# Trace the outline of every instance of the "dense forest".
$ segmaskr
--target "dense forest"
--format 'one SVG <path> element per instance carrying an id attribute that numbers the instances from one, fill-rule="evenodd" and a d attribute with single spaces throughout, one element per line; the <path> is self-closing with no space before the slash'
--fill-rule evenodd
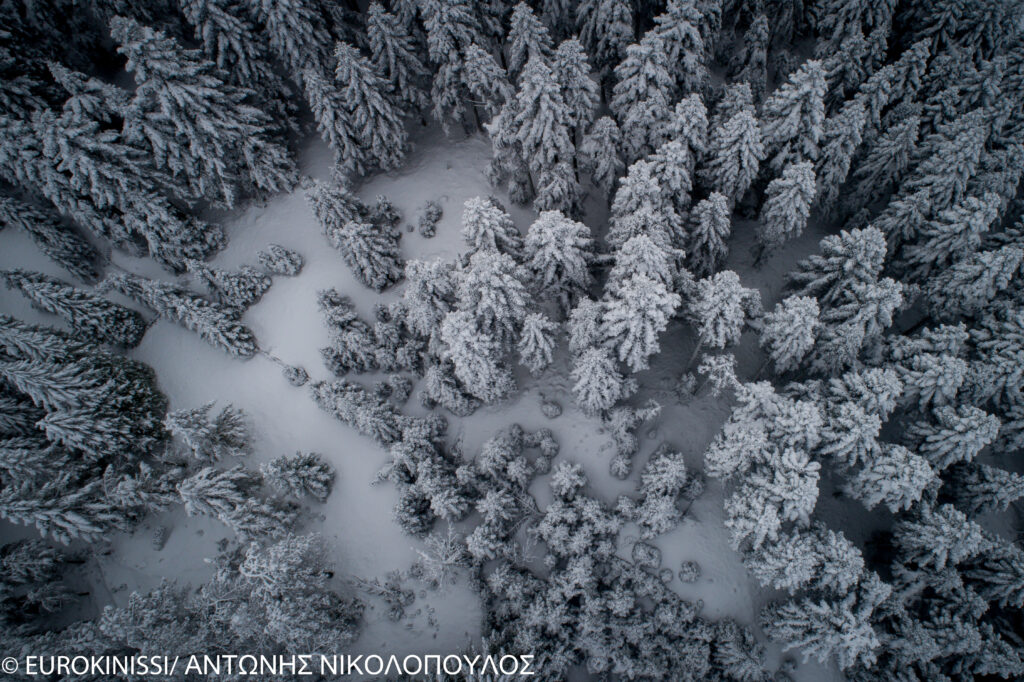
<path id="1" fill-rule="evenodd" d="M 736 680 L 840 679 L 913 681 L 1024 679 L 1024 194 L 1024 3 L 1019 0 L 354 0 L 0 0 L 0 252 L 22 236 L 49 266 L 0 268 L 0 574 L 0 651 L 20 659 L 29 654 L 339 653 L 351 644 L 391 653 L 364 633 L 372 609 L 399 623 L 429 594 L 466 586 L 481 607 L 479 630 L 456 653 L 532 655 L 541 679 Z M 263 388 L 272 402 L 306 401 L 339 422 L 338 454 L 301 449 L 264 457 L 258 416 L 217 401 L 182 404 L 138 351 L 166 324 L 183 327 L 239 366 L 273 363 L 280 382 Z M 349 575 L 335 566 L 327 504 L 357 437 L 370 439 L 378 483 L 419 558 L 384 575 Z M 114 538 L 139 538 L 157 556 L 170 529 L 147 535 L 142 525 L 178 511 L 225 527 L 200 584 L 170 573 L 158 584 L 106 601 L 83 587 Z M 698 560 L 662 566 L 684 524 L 711 524 L 762 596 L 751 619 L 706 614 L 700 590 L 709 587 Z M 489 192 L 447 205 L 440 189 L 411 216 L 401 197 L 363 191 L 375 179 L 415 174 L 424 155 L 444 155 L 464 141 L 484 141 Z M 232 220 L 296 194 L 317 224 L 317 245 L 343 274 L 329 287 L 306 285 L 308 253 L 292 248 L 288 223 L 245 264 L 223 262 L 236 233 Z M 304 366 L 265 342 L 251 312 L 283 286 L 315 303 L 329 342 L 319 350 L 322 367 Z M 548 427 L 523 426 L 508 416 L 515 401 L 538 394 Z M 564 438 L 569 420 L 606 435 L 609 447 L 598 453 Z M 465 438 L 467 424 L 485 417 L 491 429 L 479 447 Z M 308 148 L 328 150 L 330 173 L 309 172 Z M 721 516 L 693 515 L 691 505 L 712 498 Z M 706 444 L 689 426 L 714 421 Z"/>

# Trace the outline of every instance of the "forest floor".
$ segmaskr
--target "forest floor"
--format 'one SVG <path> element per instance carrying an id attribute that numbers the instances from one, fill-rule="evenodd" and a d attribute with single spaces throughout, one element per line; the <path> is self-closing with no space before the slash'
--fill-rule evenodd
<path id="1" fill-rule="evenodd" d="M 132 355 L 153 367 L 173 409 L 196 407 L 210 400 L 242 408 L 250 418 L 256 446 L 247 467 L 297 450 L 321 452 L 337 470 L 335 489 L 325 504 L 316 506 L 302 529 L 324 534 L 341 580 L 353 576 L 368 580 L 410 568 L 422 544 L 403 533 L 391 517 L 397 493 L 389 483 L 373 484 L 388 455 L 382 448 L 318 408 L 304 388 L 290 386 L 278 365 L 261 355 L 247 361 L 231 358 L 181 327 L 158 320 Z M 598 421 L 574 409 L 565 348 L 539 379 L 518 372 L 519 390 L 512 399 L 461 420 L 446 413 L 451 440 L 461 440 L 464 454 L 472 457 L 486 439 L 515 422 L 530 431 L 549 427 L 562 448 L 558 457 L 580 463 L 588 474 L 592 492 L 612 506 L 619 494 L 635 492 L 639 474 L 650 453 L 663 441 L 683 452 L 692 472 L 702 471 L 703 451 L 729 413 L 729 401 L 703 391 L 683 404 L 674 391 L 693 350 L 694 336 L 688 324 L 679 320 L 661 337 L 661 352 L 641 376 L 636 405 L 654 397 L 662 406 L 661 415 L 638 429 L 641 444 L 629 480 L 620 481 L 609 475 L 610 440 Z M 210 216 L 224 223 L 230 242 L 212 263 L 223 268 L 256 263 L 256 253 L 273 242 L 302 253 L 306 264 L 298 277 L 276 277 L 270 290 L 244 317 L 264 350 L 287 363 L 304 367 L 313 380 L 331 379 L 318 350 L 328 344 L 328 334 L 316 302 L 317 290 L 332 287 L 350 296 L 365 319 L 373 319 L 373 304 L 398 297 L 401 285 L 379 296 L 358 283 L 324 236 L 300 189 L 230 215 Z M 370 177 L 357 190 L 364 202 L 384 193 L 402 213 L 402 250 L 404 258 L 451 258 L 464 249 L 459 230 L 463 203 L 473 196 L 494 194 L 503 202 L 524 234 L 532 219 L 532 211 L 514 206 L 488 185 L 483 173 L 492 151 L 485 136 L 445 138 L 432 127 L 419 133 L 405 166 L 398 172 Z M 109 547 L 90 559 L 90 594 L 83 616 L 94 616 L 108 603 L 123 604 L 132 590 L 149 590 L 165 578 L 196 584 L 208 577 L 218 542 L 231 534 L 216 520 L 188 517 L 179 509 L 151 516 L 135 532 L 114 537 Z M 653 541 L 663 553 L 662 566 L 677 572 L 682 560 L 698 561 L 703 573 L 695 583 L 684 584 L 674 577 L 670 586 L 688 599 L 701 600 L 706 618 L 730 617 L 756 627 L 757 612 L 776 594 L 761 588 L 746 573 L 723 525 L 722 483 L 710 479 L 705 492 L 689 509 L 682 525 Z M 456 586 L 433 592 L 409 579 L 418 596 L 401 621 L 390 621 L 382 602 L 363 594 L 369 605 L 364 632 L 346 653 L 456 653 L 479 639 L 481 607 L 463 578 Z M 816 251 L 823 231 L 815 224 L 758 268 L 753 268 L 754 223 L 735 221 L 727 268 L 736 270 L 745 286 L 759 288 L 766 310 L 780 298 L 785 275 L 797 261 Z M 0 268 L 20 267 L 68 278 L 36 250 L 25 234 L 8 229 L 0 233 Z M 764 362 L 754 334 L 748 332 L 735 350 L 740 378 L 752 378 Z M 427 200 L 439 201 L 445 213 L 432 240 L 404 228 L 416 222 Z M 302 154 L 303 173 L 328 180 L 330 152 L 317 139 Z M 1 290 L 0 309 L 27 321 L 54 324 L 55 320 L 29 308 L 17 293 Z M 127 270 L 167 279 L 152 262 L 114 254 L 111 260 Z M 800 665 L 797 678 L 808 680 L 842 679 L 834 667 Z M 603 202 L 591 201 L 584 222 L 599 236 L 606 228 Z M 34 535 L 34 531 L 0 522 L 0 541 Z M 640 533 L 634 525 L 622 530 L 620 552 L 625 558 Z M 544 399 L 558 401 L 564 412 L 555 419 L 544 418 L 540 408 Z M 171 529 L 166 545 L 158 552 L 151 541 L 157 526 Z M 549 498 L 545 476 L 532 489 L 543 508 Z M 843 513 L 823 486 L 822 501 L 832 513 Z M 411 414 L 424 414 L 415 393 L 404 409 Z M 780 653 L 773 646 L 769 662 L 776 665 Z M 351 377 L 372 385 L 374 376 Z"/>

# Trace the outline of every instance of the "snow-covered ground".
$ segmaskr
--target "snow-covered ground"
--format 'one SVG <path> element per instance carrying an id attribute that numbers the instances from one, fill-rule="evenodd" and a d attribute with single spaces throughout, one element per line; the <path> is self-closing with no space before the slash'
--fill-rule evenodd
<path id="1" fill-rule="evenodd" d="M 386 462 L 387 452 L 315 406 L 306 389 L 290 386 L 277 364 L 260 355 L 248 361 L 233 359 L 176 325 L 158 320 L 132 355 L 154 367 L 174 410 L 213 401 L 243 408 L 251 420 L 256 446 L 248 466 L 297 450 L 322 452 L 338 471 L 334 491 L 326 504 L 316 507 L 306 526 L 327 538 L 340 576 L 383 577 L 391 571 L 408 569 L 421 543 L 403 534 L 390 515 L 397 496 L 390 483 L 374 484 L 377 471 Z M 692 352 L 694 340 L 689 327 L 680 321 L 669 329 L 651 369 L 641 375 L 640 402 L 654 396 L 664 407 L 658 418 L 640 427 L 641 445 L 630 480 L 620 481 L 608 474 L 608 438 L 598 422 L 573 408 L 564 350 L 540 379 L 519 375 L 521 390 L 509 401 L 460 420 L 449 416 L 451 438 L 462 438 L 464 451 L 471 456 L 488 437 L 515 422 L 530 430 L 549 427 L 562 447 L 560 457 L 582 463 L 595 493 L 611 505 L 620 493 L 634 492 L 639 471 L 658 443 L 667 442 L 684 453 L 693 471 L 700 471 L 703 451 L 728 414 L 729 404 L 704 392 L 683 405 L 671 393 Z M 230 244 L 212 262 L 221 267 L 256 263 L 256 254 L 273 242 L 302 253 L 306 263 L 299 277 L 276 277 L 271 290 L 245 316 L 264 350 L 287 363 L 304 367 L 314 380 L 330 378 L 318 351 L 329 342 L 316 302 L 316 291 L 331 286 L 352 297 L 363 317 L 371 318 L 374 303 L 394 298 L 402 286 L 378 296 L 358 283 L 324 236 L 300 190 L 224 219 Z M 459 233 L 463 202 L 473 196 L 494 194 L 506 204 L 520 229 L 525 232 L 533 213 L 512 205 L 483 177 L 491 146 L 484 136 L 448 140 L 432 128 L 417 136 L 417 145 L 400 172 L 370 178 L 356 189 L 365 202 L 384 193 L 403 214 L 403 255 L 407 258 L 451 257 L 464 248 Z M 186 517 L 180 509 L 150 518 L 133 534 L 114 538 L 109 553 L 95 557 L 90 610 L 94 613 L 106 603 L 122 603 L 132 590 L 153 588 L 164 577 L 198 584 L 211 570 L 203 560 L 216 554 L 218 540 L 230 534 L 217 520 Z M 723 523 L 721 483 L 709 481 L 705 494 L 691 506 L 683 525 L 655 541 L 663 552 L 663 565 L 677 572 L 682 560 L 697 560 L 703 571 L 698 582 L 671 585 L 685 597 L 704 602 L 704 614 L 712 619 L 728 616 L 752 625 L 762 605 L 773 596 L 750 579 L 729 543 Z M 480 632 L 480 606 L 464 583 L 441 592 L 420 592 L 403 622 L 389 622 L 379 602 L 367 615 L 365 630 L 350 653 L 454 653 L 470 645 Z M 744 285 L 760 289 L 767 309 L 779 298 L 785 272 L 798 260 L 815 251 L 822 233 L 810 230 L 756 270 L 752 267 L 753 224 L 736 222 L 728 266 L 739 273 Z M 40 254 L 24 234 L 6 229 L 0 236 L 0 268 L 21 267 L 67 277 Z M 404 227 L 415 222 L 426 201 L 438 200 L 445 211 L 435 237 L 428 240 Z M 329 151 L 317 140 L 302 154 L 303 173 L 329 179 Z M 763 362 L 753 334 L 747 334 L 736 351 L 741 377 L 752 377 Z M 0 290 L 0 309 L 30 321 L 55 322 L 31 309 L 19 294 Z M 131 271 L 165 277 L 153 264 L 114 254 L 114 262 Z M 598 235 L 604 232 L 603 202 L 590 201 L 585 221 Z M 801 665 L 798 677 L 809 680 L 840 679 L 835 669 Z M 153 531 L 159 524 L 173 529 L 162 552 L 152 548 Z M 552 421 L 539 411 L 543 398 L 558 401 L 565 411 Z M 623 532 L 623 557 L 639 530 L 629 525 Z M 0 528 L 3 539 L 27 533 L 6 524 Z M 414 394 L 405 410 L 423 413 Z"/>

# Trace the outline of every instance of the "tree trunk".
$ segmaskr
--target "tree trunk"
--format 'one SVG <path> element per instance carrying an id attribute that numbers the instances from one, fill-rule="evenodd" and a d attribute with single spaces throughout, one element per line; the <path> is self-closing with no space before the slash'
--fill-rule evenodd
<path id="1" fill-rule="evenodd" d="M 686 367 L 686 371 L 691 372 L 693 371 L 693 366 L 697 358 L 699 353 L 702 349 L 702 341 L 698 340 L 692 353 L 687 363 Z"/>

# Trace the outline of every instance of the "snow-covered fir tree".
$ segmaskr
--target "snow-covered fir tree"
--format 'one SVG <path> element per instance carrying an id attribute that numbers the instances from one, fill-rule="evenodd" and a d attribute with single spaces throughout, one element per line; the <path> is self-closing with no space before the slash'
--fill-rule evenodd
<path id="1" fill-rule="evenodd" d="M 774 310 L 765 314 L 760 337 L 760 344 L 768 353 L 778 372 L 785 372 L 796 368 L 814 346 L 818 327 L 820 310 L 816 299 L 804 296 L 790 296 L 777 304 Z"/>
<path id="2" fill-rule="evenodd" d="M 339 89 L 326 74 L 317 68 L 309 66 L 302 73 L 302 80 L 308 104 L 315 120 L 321 136 L 334 153 L 334 161 L 337 167 L 352 175 L 364 172 L 366 164 L 365 156 L 357 131 L 352 124 L 347 109 L 347 103 L 342 97 Z"/>
<path id="3" fill-rule="evenodd" d="M 758 241 L 766 252 L 776 249 L 787 241 L 801 235 L 809 217 L 812 204 L 816 195 L 816 186 L 814 168 L 811 163 L 805 161 L 787 167 L 780 176 L 771 182 L 766 189 L 766 198 L 761 210 L 757 232 Z"/>
<path id="4" fill-rule="evenodd" d="M 556 344 L 558 325 L 542 313 L 530 313 L 523 319 L 518 348 L 521 363 L 529 369 L 532 374 L 538 375 L 551 363 L 553 351 Z"/>
<path id="5" fill-rule="evenodd" d="M 634 236 L 645 234 L 668 254 L 681 240 L 682 220 L 666 196 L 656 175 L 655 164 L 642 160 L 631 165 L 626 176 L 621 180 L 611 207 L 610 227 L 605 240 L 612 246 L 617 248 Z"/>
<path id="6" fill-rule="evenodd" d="M 658 336 L 667 328 L 668 323 L 681 303 L 681 297 L 661 281 L 645 273 L 631 275 L 615 283 L 615 288 L 605 303 L 601 324 L 601 332 L 606 344 L 613 349 L 617 358 L 628 365 L 633 372 L 648 368 L 648 358 L 659 350 Z"/>
<path id="7" fill-rule="evenodd" d="M 171 434 L 181 439 L 197 460 L 213 462 L 231 457 L 245 456 L 252 450 L 251 438 L 244 413 L 230 405 L 225 406 L 214 416 L 209 415 L 215 403 L 210 402 L 196 408 L 176 410 L 168 413 L 163 424 Z"/>
<path id="8" fill-rule="evenodd" d="M 671 111 L 671 103 L 676 90 L 675 79 L 670 68 L 665 44 L 656 34 L 648 33 L 640 42 L 629 45 L 624 59 L 615 69 L 615 84 L 610 104 L 611 109 L 618 121 L 622 137 L 622 152 L 628 164 L 652 152 L 667 138 L 667 124 Z"/>
<path id="9" fill-rule="evenodd" d="M 491 250 L 499 251 L 515 258 L 520 256 L 523 243 L 521 234 L 506 211 L 491 198 L 476 197 L 466 201 L 462 217 L 462 236 L 472 252 Z"/>
<path id="10" fill-rule="evenodd" d="M 297 276 L 305 263 L 301 254 L 277 244 L 272 244 L 257 254 L 258 263 L 272 274 L 284 276 Z"/>
<path id="11" fill-rule="evenodd" d="M 186 267 L 190 273 L 203 283 L 213 296 L 222 303 L 240 310 L 244 310 L 256 303 L 271 286 L 271 277 L 250 266 L 245 266 L 234 272 L 213 267 L 204 262 L 190 259 L 186 261 Z"/>
<path id="12" fill-rule="evenodd" d="M 439 334 L 446 347 L 445 356 L 453 362 L 455 375 L 471 394 L 485 403 L 492 403 L 508 395 L 515 387 L 515 381 L 509 369 L 501 363 L 502 344 L 486 331 L 480 329 L 470 313 L 457 311 L 448 314 L 441 323 Z"/>
<path id="13" fill-rule="evenodd" d="M 818 161 L 819 145 L 824 129 L 825 114 L 824 107 L 824 97 L 827 87 L 824 71 L 820 61 L 808 60 L 765 100 L 761 116 L 761 124 L 764 135 L 769 165 L 774 172 L 779 173 L 793 164 Z"/>
<path id="14" fill-rule="evenodd" d="M 25 232 L 45 255 L 65 270 L 83 282 L 93 282 L 100 276 L 97 267 L 98 254 L 92 245 L 59 221 L 58 216 L 12 197 L 0 196 L 0 224 L 19 228 Z"/>
<path id="15" fill-rule="evenodd" d="M 507 254 L 485 250 L 473 254 L 464 268 L 456 274 L 456 309 L 470 315 L 476 329 L 494 339 L 504 347 L 509 347 L 517 335 L 517 331 L 530 308 L 530 299 L 526 285 L 528 278 L 525 268 L 517 264 Z"/>
<path id="16" fill-rule="evenodd" d="M 625 379 L 616 368 L 614 360 L 609 351 L 602 347 L 592 347 L 581 351 L 574 362 L 571 377 L 573 381 L 573 395 L 576 403 L 586 414 L 595 415 L 610 408 L 628 393 Z"/>
<path id="17" fill-rule="evenodd" d="M 431 91 L 431 98 L 433 102 L 433 114 L 447 132 L 453 123 L 461 124 L 465 122 L 465 107 L 462 96 L 461 69 L 462 55 L 470 45 L 487 45 L 474 4 L 465 0 L 428 0 L 418 5 L 426 32 L 429 59 L 438 65 L 434 73 Z"/>
<path id="18" fill-rule="evenodd" d="M 747 84 L 753 97 L 754 101 L 760 101 L 764 96 L 767 85 L 768 50 L 770 39 L 770 33 L 768 17 L 763 14 L 758 14 L 743 35 L 743 41 L 741 49 L 735 53 L 730 61 L 730 70 L 734 76 L 734 82 Z"/>
<path id="19" fill-rule="evenodd" d="M 575 141 L 590 127 L 600 100 L 598 86 L 590 76 L 591 68 L 586 54 L 581 43 L 574 37 L 560 43 L 554 53 L 552 67 L 554 75 L 562 90 L 562 98 L 565 103 Z"/>
<path id="20" fill-rule="evenodd" d="M 223 245 L 223 234 L 220 230 L 180 211 L 163 194 L 150 173 L 146 171 L 149 161 L 141 151 L 125 143 L 118 133 L 101 129 L 96 121 L 78 121 L 65 114 L 58 117 L 49 111 L 37 113 L 33 121 L 33 134 L 43 141 L 46 154 L 32 163 L 51 164 L 54 169 L 68 169 L 68 176 L 61 176 L 60 185 L 48 187 L 43 193 L 59 206 L 66 202 L 80 205 L 86 196 L 96 211 L 115 210 L 120 213 L 121 223 L 113 233 L 103 231 L 100 235 L 113 239 L 118 246 L 125 247 L 143 240 L 152 256 L 166 267 L 181 271 L 185 258 L 203 258 Z M 70 212 L 76 218 L 78 210 Z"/>
<path id="21" fill-rule="evenodd" d="M 927 302 L 933 316 L 940 319 L 950 319 L 959 316 L 973 316 L 979 314 L 994 301 L 999 294 L 1009 288 L 1019 272 L 1024 259 L 1024 250 L 1017 246 L 1009 245 L 995 250 L 976 252 L 961 258 L 929 279 L 926 289 Z"/>
<path id="22" fill-rule="evenodd" d="M 425 112 L 430 106 L 426 85 L 429 74 L 421 56 L 417 53 L 418 47 L 414 37 L 399 16 L 388 11 L 377 1 L 370 3 L 366 11 L 366 33 L 371 55 L 371 62 L 375 70 L 388 85 L 388 94 L 396 101 Z"/>
<path id="23" fill-rule="evenodd" d="M 745 324 L 761 314 L 760 293 L 756 290 L 743 287 L 737 274 L 731 270 L 721 272 L 713 276 L 697 281 L 694 295 L 688 303 L 688 314 L 696 324 L 701 346 L 721 349 L 738 342 Z"/>
<path id="24" fill-rule="evenodd" d="M 706 37 L 701 30 L 704 19 L 701 4 L 692 0 L 668 0 L 663 13 L 654 17 L 654 26 L 652 30 L 663 42 L 678 87 L 681 92 L 689 92 L 700 91 L 706 87 L 709 77 L 706 64 L 709 49 L 705 43 Z"/>
<path id="25" fill-rule="evenodd" d="M 437 259 L 432 261 L 411 260 L 406 262 L 404 274 L 405 282 L 402 297 L 402 305 L 405 315 L 406 324 L 415 332 L 425 337 L 429 337 L 435 332 L 444 316 L 451 310 L 454 300 L 455 287 L 452 265 L 441 260 Z"/>
<path id="26" fill-rule="evenodd" d="M 103 343 L 131 348 L 139 344 L 148 326 L 137 311 L 106 300 L 90 291 L 73 287 L 57 279 L 40 274 L 21 270 L 0 271 L 0 277 L 9 288 L 16 289 L 24 295 L 37 307 L 60 317 L 78 332 Z"/>
<path id="27" fill-rule="evenodd" d="M 564 313 L 568 313 L 578 299 L 587 293 L 592 282 L 590 268 L 594 255 L 594 246 L 589 227 L 581 223 L 570 219 L 555 210 L 541 213 L 529 228 L 524 242 L 526 263 L 531 273 L 532 284 L 542 299 L 557 302 Z"/>
<path id="28" fill-rule="evenodd" d="M 510 16 L 507 40 L 508 44 L 508 56 L 507 61 L 508 71 L 513 80 L 518 81 L 518 77 L 526 63 L 534 57 L 544 61 L 550 62 L 553 51 L 552 42 L 547 28 L 534 13 L 527 3 L 521 1 L 513 9 Z"/>
<path id="29" fill-rule="evenodd" d="M 402 264 L 399 253 L 398 234 L 382 226 L 366 222 L 370 217 L 364 206 L 343 186 L 331 187 L 320 181 L 312 180 L 307 184 L 306 197 L 331 244 L 341 252 L 346 262 L 358 279 L 366 286 L 380 291 L 398 281 L 402 275 Z"/>
<path id="30" fill-rule="evenodd" d="M 615 181 L 621 174 L 625 167 L 618 151 L 622 138 L 617 124 L 611 117 L 602 116 L 594 122 L 580 144 L 581 165 L 591 176 L 594 183 L 610 198 Z"/>
<path id="31" fill-rule="evenodd" d="M 587 51 L 594 59 L 594 65 L 601 70 L 613 68 L 624 56 L 628 45 L 632 42 L 635 36 L 634 8 L 624 0 L 580 0 L 576 9 L 576 15 L 580 38 Z"/>
<path id="32" fill-rule="evenodd" d="M 399 112 L 388 96 L 386 83 L 374 68 L 370 61 L 355 48 L 344 42 L 338 42 L 335 51 L 335 78 L 338 84 L 338 98 L 345 104 L 348 118 L 348 126 L 353 130 L 361 146 L 366 160 L 373 166 L 388 170 L 401 166 L 404 159 L 407 135 Z"/>
<path id="33" fill-rule="evenodd" d="M 402 419 L 391 404 L 370 393 L 360 384 L 344 380 L 329 382 L 317 382 L 310 385 L 310 392 L 315 403 L 321 408 L 365 435 L 384 445 L 389 445 L 401 439 Z"/>
<path id="34" fill-rule="evenodd" d="M 755 113 L 749 87 L 745 83 L 730 86 L 715 112 L 709 137 L 706 163 L 702 167 L 702 177 L 706 186 L 723 194 L 734 204 L 740 200 L 758 175 L 761 161 L 765 158 L 765 149 L 762 132 Z"/>
<path id="35" fill-rule="evenodd" d="M 129 18 L 117 17 L 111 21 L 111 34 L 136 81 L 133 101 L 125 117 L 125 139 L 150 149 L 155 167 L 180 177 L 186 184 L 190 198 L 205 198 L 230 206 L 234 205 L 240 185 L 268 193 L 292 188 L 297 178 L 297 171 L 289 153 L 270 137 L 270 119 L 255 105 L 255 94 L 223 81 L 212 62 L 206 61 L 197 50 L 187 50 L 167 35 L 144 26 Z"/>
<path id="36" fill-rule="evenodd" d="M 176 285 L 127 273 L 112 273 L 104 280 L 104 285 L 155 311 L 159 316 L 193 331 L 210 344 L 220 348 L 232 355 L 242 357 L 251 357 L 257 350 L 256 340 L 250 329 L 239 322 L 234 310 L 210 301 Z"/>
<path id="37" fill-rule="evenodd" d="M 861 142 L 866 113 L 862 104 L 855 100 L 846 105 L 836 114 L 826 119 L 822 136 L 821 153 L 816 165 L 815 170 L 818 186 L 815 197 L 816 205 L 820 206 L 826 213 L 832 210 L 839 197 L 840 188 L 847 179 L 853 158 Z"/>
<path id="38" fill-rule="evenodd" d="M 260 471 L 265 481 L 280 493 L 301 497 L 309 496 L 321 502 L 325 501 L 330 494 L 335 476 L 334 470 L 320 454 L 309 452 L 299 452 L 292 456 L 283 455 L 260 465 Z"/>
<path id="39" fill-rule="evenodd" d="M 514 96 L 515 90 L 509 82 L 505 71 L 490 53 L 473 43 L 465 51 L 461 76 L 463 83 L 476 104 L 482 105 L 489 118 L 495 117 L 501 110 L 502 106 Z"/>
<path id="40" fill-rule="evenodd" d="M 727 196 L 719 192 L 712 192 L 707 198 L 697 203 L 692 212 L 688 243 L 686 250 L 688 263 L 691 270 L 696 276 L 707 276 L 715 273 L 724 261 L 728 253 L 727 241 L 731 232 L 731 218 Z"/>
<path id="41" fill-rule="evenodd" d="M 882 503 L 893 513 L 909 508 L 919 500 L 924 490 L 935 479 L 935 471 L 924 458 L 899 445 L 885 444 L 849 482 L 848 493 L 870 509 Z"/>
<path id="42" fill-rule="evenodd" d="M 897 117 L 886 129 L 871 142 L 853 173 L 855 184 L 851 205 L 860 206 L 876 193 L 890 191 L 908 170 L 917 145 L 920 126 L 920 108 L 914 109 L 908 107 L 906 112 Z"/>

